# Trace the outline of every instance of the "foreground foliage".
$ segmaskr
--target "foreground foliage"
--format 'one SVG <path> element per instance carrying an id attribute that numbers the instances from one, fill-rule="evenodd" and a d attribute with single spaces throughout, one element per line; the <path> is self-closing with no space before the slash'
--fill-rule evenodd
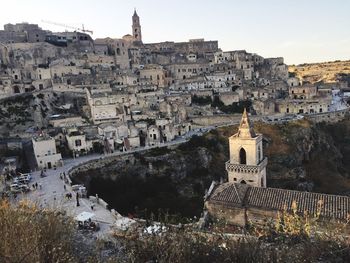
<path id="1" fill-rule="evenodd" d="M 44 210 L 31 203 L 23 201 L 16 205 L 12 205 L 6 201 L 0 202 L 0 234 L 1 238 L 0 247 L 0 262 L 74 262 L 75 260 L 71 250 L 72 238 L 73 232 L 72 223 L 60 213 L 49 210 Z"/>
<path id="2" fill-rule="evenodd" d="M 143 228 L 139 227 L 127 230 L 123 235 L 119 235 L 108 242 L 97 241 L 93 238 L 88 240 L 89 234 L 78 233 L 74 228 L 72 221 L 60 212 L 47 209 L 40 209 L 36 205 L 26 202 L 20 202 L 14 206 L 4 200 L 0 204 L 0 234 L 2 239 L 0 243 L 0 262 L 10 263 L 15 262 L 146 262 L 171 262 L 175 263 L 190 262 L 292 262 L 347 262 L 350 257 L 349 237 L 343 233 L 347 230 L 341 226 L 319 232 L 318 215 L 312 217 L 296 214 L 296 203 L 291 211 L 282 213 L 277 221 L 259 228 L 252 225 L 249 234 L 227 234 L 229 227 L 224 224 L 213 224 L 208 231 L 198 230 L 197 225 L 179 226 L 170 225 L 165 222 L 155 231 L 149 231 L 150 223 Z M 80 235 L 84 235 L 83 240 L 76 239 Z"/>

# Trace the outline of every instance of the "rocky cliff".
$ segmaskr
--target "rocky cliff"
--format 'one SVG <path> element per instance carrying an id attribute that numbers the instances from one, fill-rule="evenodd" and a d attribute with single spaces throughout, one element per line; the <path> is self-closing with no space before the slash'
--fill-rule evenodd
<path id="1" fill-rule="evenodd" d="M 209 186 L 212 180 L 226 180 L 225 163 L 228 159 L 228 137 L 237 132 L 237 127 L 227 127 L 212 131 L 201 137 L 194 137 L 188 142 L 173 149 L 159 148 L 143 153 L 132 154 L 126 157 L 111 159 L 102 163 L 91 166 L 75 174 L 74 178 L 75 182 L 84 183 L 88 186 L 89 194 L 98 194 L 113 207 L 123 214 L 133 213 L 143 216 L 146 208 L 149 213 L 157 214 L 160 210 L 186 217 L 199 216 L 202 210 L 204 193 Z M 255 123 L 255 130 L 264 134 L 264 150 L 269 160 L 267 168 L 267 179 L 269 187 L 275 187 L 338 194 L 345 194 L 350 192 L 350 180 L 349 176 L 350 166 L 349 158 L 350 146 L 350 120 L 347 119 L 339 123 L 333 124 L 313 124 L 306 120 L 278 125 L 270 125 L 262 123 Z"/>

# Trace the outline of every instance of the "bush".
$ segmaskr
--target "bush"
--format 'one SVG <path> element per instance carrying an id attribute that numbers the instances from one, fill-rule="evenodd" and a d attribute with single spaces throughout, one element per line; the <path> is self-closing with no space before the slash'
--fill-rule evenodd
<path id="1" fill-rule="evenodd" d="M 37 95 L 37 98 L 42 99 L 40 100 L 44 99 L 44 94 L 40 93 Z"/>
<path id="2" fill-rule="evenodd" d="M 0 202 L 0 235 L 3 239 L 0 243 L 0 262 L 75 262 L 75 259 L 71 251 L 73 227 L 72 222 L 59 212 L 39 209 L 36 205 L 23 201 L 19 202 L 18 205 L 12 205 L 5 201 Z"/>
<path id="3" fill-rule="evenodd" d="M 216 107 L 223 112 L 228 114 L 237 113 L 242 113 L 244 109 L 245 107 L 249 113 L 250 110 L 252 105 L 252 102 L 248 100 L 247 101 L 243 101 L 235 102 L 230 105 L 224 105 L 224 103 L 216 96 L 213 101 L 212 106 L 212 107 Z"/>
<path id="4" fill-rule="evenodd" d="M 192 98 L 192 103 L 200 105 L 207 105 L 212 103 L 212 100 L 210 96 L 205 96 L 205 97 L 194 95 Z"/>
<path id="5" fill-rule="evenodd" d="M 186 262 L 196 262 L 200 263 L 211 262 L 262 262 L 276 262 L 276 253 L 274 249 L 264 247 L 263 243 L 255 239 L 237 239 L 223 235 L 207 234 L 202 232 L 198 232 L 190 229 L 184 229 L 168 228 L 166 233 L 158 234 L 152 234 L 139 238 L 125 238 L 123 241 L 128 262 L 158 262 L 162 263 L 169 262 L 179 263 Z"/>

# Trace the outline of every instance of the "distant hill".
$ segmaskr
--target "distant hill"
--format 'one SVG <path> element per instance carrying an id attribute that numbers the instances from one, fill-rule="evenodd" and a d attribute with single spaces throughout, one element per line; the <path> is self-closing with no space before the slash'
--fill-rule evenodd
<path id="1" fill-rule="evenodd" d="M 291 76 L 296 76 L 305 81 L 312 83 L 323 81 L 324 83 L 334 82 L 338 80 L 342 80 L 350 82 L 350 60 L 342 61 L 336 60 L 338 61 L 329 62 L 315 63 L 307 64 L 293 65 L 289 66 L 289 71 Z"/>

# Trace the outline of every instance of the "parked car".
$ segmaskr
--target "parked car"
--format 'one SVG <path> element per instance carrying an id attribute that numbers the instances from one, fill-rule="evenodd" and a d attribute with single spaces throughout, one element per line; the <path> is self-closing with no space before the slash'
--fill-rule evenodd
<path id="1" fill-rule="evenodd" d="M 22 192 L 28 192 L 30 191 L 30 187 L 28 185 L 24 184 L 21 184 L 15 183 L 11 185 L 10 188 L 11 192 L 15 193 Z"/>
<path id="2" fill-rule="evenodd" d="M 13 182 L 19 184 L 28 184 L 30 181 L 27 176 L 22 176 L 14 178 Z"/>

